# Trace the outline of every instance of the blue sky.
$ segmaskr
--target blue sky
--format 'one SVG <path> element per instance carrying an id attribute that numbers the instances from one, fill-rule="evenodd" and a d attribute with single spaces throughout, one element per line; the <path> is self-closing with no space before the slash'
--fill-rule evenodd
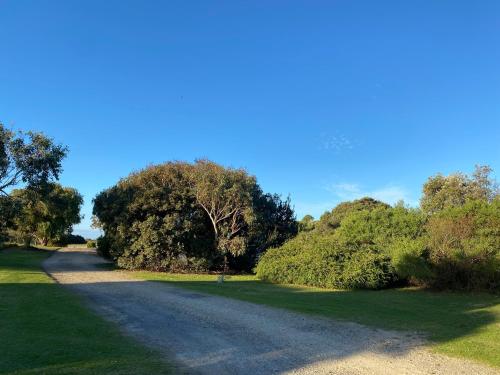
<path id="1" fill-rule="evenodd" d="M 65 162 L 61 183 L 78 188 L 85 195 L 84 220 L 75 231 L 89 236 L 92 197 L 122 177 L 149 164 L 172 160 L 189 160 L 205 157 L 226 165 L 246 167 L 259 181 L 264 190 L 290 196 L 299 217 L 309 212 L 317 217 L 340 201 L 368 195 L 393 203 L 400 199 L 416 205 L 425 179 L 438 172 L 471 171 L 475 163 L 488 164 L 500 171 L 500 1 L 492 1 L 233 1 L 48 1 L 0 0 L 0 121 L 10 128 L 40 130 L 69 146 L 71 151 Z"/>

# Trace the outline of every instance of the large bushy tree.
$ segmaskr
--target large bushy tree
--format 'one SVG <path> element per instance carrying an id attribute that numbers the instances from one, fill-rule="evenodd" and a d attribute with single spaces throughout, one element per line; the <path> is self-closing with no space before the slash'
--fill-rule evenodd
<path id="1" fill-rule="evenodd" d="M 123 179 L 114 186 L 95 196 L 93 212 L 97 221 L 104 233 L 104 237 L 98 241 L 99 251 L 117 261 L 120 266 L 132 269 L 143 268 L 161 271 L 170 270 L 209 268 L 216 259 L 213 254 L 209 254 L 209 249 L 213 242 L 208 218 L 199 206 L 191 189 L 190 176 L 193 166 L 187 163 L 175 162 L 146 168 Z"/>
<path id="2" fill-rule="evenodd" d="M 122 180 L 116 185 L 98 194 L 94 200 L 94 216 L 106 235 L 98 241 L 99 250 L 117 261 L 119 265 L 128 268 L 144 268 L 158 270 L 192 270 L 215 269 L 224 263 L 224 256 L 236 268 L 250 268 L 257 253 L 274 244 L 280 244 L 296 232 L 296 225 L 289 202 L 283 202 L 275 196 L 263 194 L 254 177 L 239 169 L 226 168 L 209 161 L 203 160 L 195 163 L 172 162 L 149 167 Z"/>

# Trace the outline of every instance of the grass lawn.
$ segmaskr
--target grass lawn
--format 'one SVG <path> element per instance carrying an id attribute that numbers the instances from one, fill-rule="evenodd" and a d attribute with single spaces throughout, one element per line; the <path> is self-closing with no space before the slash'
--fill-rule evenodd
<path id="1" fill-rule="evenodd" d="M 172 372 L 171 368 L 160 360 L 157 354 L 146 349 L 120 333 L 116 327 L 100 318 L 83 306 L 78 298 L 54 282 L 41 270 L 41 263 L 51 252 L 41 250 L 0 250 L 0 374 L 167 374 Z"/>
<path id="2" fill-rule="evenodd" d="M 423 332 L 427 334 L 432 348 L 438 352 L 479 361 L 500 368 L 500 297 L 489 294 L 441 293 L 409 288 L 375 291 L 342 291 L 264 283 L 253 276 L 231 276 L 223 285 L 215 283 L 216 275 L 198 275 L 170 274 L 147 272 L 133 272 L 132 274 L 142 279 L 173 283 L 178 286 L 193 290 L 306 313 L 347 320 L 382 328 Z"/>

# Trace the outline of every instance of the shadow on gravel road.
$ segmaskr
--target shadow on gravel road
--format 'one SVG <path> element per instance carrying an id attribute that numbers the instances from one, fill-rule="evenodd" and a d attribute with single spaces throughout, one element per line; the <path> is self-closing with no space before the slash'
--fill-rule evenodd
<path id="1" fill-rule="evenodd" d="M 117 323 L 121 329 L 151 347 L 158 349 L 196 373 L 211 374 L 229 374 L 284 373 L 334 360 L 337 364 L 348 363 L 347 370 L 360 365 L 369 357 L 371 364 L 381 361 L 391 363 L 386 373 L 397 373 L 405 369 L 411 373 L 427 363 L 412 350 L 422 345 L 422 336 L 415 332 L 424 332 L 435 343 L 446 343 L 466 337 L 485 354 L 482 360 L 493 364 L 498 347 L 487 341 L 474 342 L 473 337 L 484 328 L 495 323 L 498 316 L 490 309 L 498 305 L 498 298 L 490 295 L 466 295 L 450 293 L 435 293 L 405 289 L 398 290 L 345 292 L 282 286 L 253 281 L 230 281 L 221 285 L 211 281 L 169 281 L 133 279 L 131 274 L 109 271 L 104 260 L 88 251 L 72 251 L 58 253 L 46 262 L 46 268 L 57 280 L 85 297 L 89 306 L 105 317 Z M 400 331 L 387 331 L 360 325 L 349 321 Z M 313 317 L 288 311 L 318 315 Z M 262 305 L 280 308 L 274 309 Z"/>

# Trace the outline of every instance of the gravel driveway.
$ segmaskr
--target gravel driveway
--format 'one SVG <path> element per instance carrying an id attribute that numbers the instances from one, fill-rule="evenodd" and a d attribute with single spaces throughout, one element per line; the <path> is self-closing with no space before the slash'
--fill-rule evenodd
<path id="1" fill-rule="evenodd" d="M 385 374 L 500 374 L 495 370 L 465 361 L 434 354 L 420 347 L 423 341 L 415 334 L 385 331 L 366 327 L 356 324 L 306 316 L 300 314 L 235 300 L 193 292 L 162 283 L 137 280 L 123 272 L 109 271 L 103 266 L 106 262 L 92 250 L 74 249 L 64 249 L 57 252 L 44 262 L 45 270 L 58 282 L 67 286 L 84 297 L 90 307 L 105 318 L 117 322 L 123 331 L 164 354 L 166 358 L 179 364 L 179 372 L 222 375 L 227 374 Z"/>

